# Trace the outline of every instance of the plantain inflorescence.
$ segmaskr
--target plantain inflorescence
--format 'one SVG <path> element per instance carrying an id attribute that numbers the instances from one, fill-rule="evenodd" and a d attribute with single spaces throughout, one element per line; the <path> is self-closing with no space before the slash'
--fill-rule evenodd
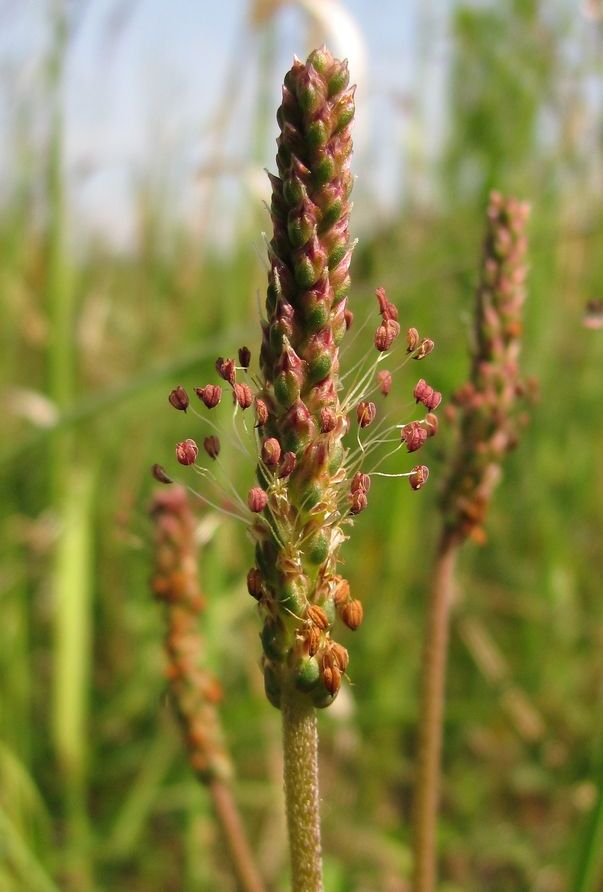
<path id="1" fill-rule="evenodd" d="M 398 312 L 382 287 L 376 293 L 380 318 L 369 351 L 340 377 L 340 346 L 354 319 L 348 306 L 349 270 L 353 248 L 349 233 L 352 140 L 350 130 L 354 112 L 354 88 L 349 86 L 348 63 L 335 60 L 324 47 L 312 53 L 305 64 L 296 59 L 285 77 L 278 117 L 277 175 L 271 175 L 273 235 L 268 247 L 269 273 L 258 375 L 249 371 L 252 357 L 247 347 L 239 350 L 239 362 L 220 357 L 215 365 L 222 382 L 232 390 L 236 418 L 253 411 L 255 424 L 256 482 L 244 500 L 239 497 L 230 512 L 243 516 L 255 541 L 255 562 L 247 577 L 248 592 L 258 602 L 263 622 L 261 634 L 265 688 L 269 701 L 279 708 L 283 686 L 292 684 L 317 707 L 327 707 L 337 695 L 348 666 L 348 651 L 332 637 L 336 619 L 353 631 L 363 622 L 363 606 L 338 571 L 339 550 L 355 517 L 366 508 L 372 476 L 407 477 L 413 490 L 422 488 L 429 474 L 425 464 L 394 474 L 377 470 L 385 459 L 404 447 L 413 453 L 438 431 L 434 411 L 442 396 L 421 378 L 414 390 L 415 401 L 428 411 L 425 417 L 407 424 L 391 424 L 376 404 L 390 395 L 394 373 L 378 367 L 388 357 L 394 357 L 395 371 L 408 360 L 421 360 L 433 350 L 433 341 L 410 328 L 398 354 L 400 327 Z M 197 464 L 196 443 L 186 439 L 176 447 L 178 462 L 194 467 L 208 481 L 210 470 Z M 195 391 L 210 412 L 220 403 L 221 388 L 210 384 Z M 188 400 L 178 387 L 169 397 L 174 408 L 183 409 Z M 386 456 L 374 457 L 382 443 L 395 443 Z M 205 450 L 216 459 L 220 443 L 206 444 Z"/>

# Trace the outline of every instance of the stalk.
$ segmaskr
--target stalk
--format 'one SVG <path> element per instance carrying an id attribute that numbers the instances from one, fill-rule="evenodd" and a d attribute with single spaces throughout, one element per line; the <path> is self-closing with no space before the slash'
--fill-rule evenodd
<path id="1" fill-rule="evenodd" d="M 315 710 L 294 687 L 290 686 L 283 690 L 281 702 L 283 727 L 284 780 L 290 848 L 290 854 L 293 892 L 319 892 L 323 889 L 319 801 L 318 762 L 318 736 Z"/>
<path id="2" fill-rule="evenodd" d="M 419 725 L 419 744 L 415 802 L 414 885 L 415 892 L 430 892 L 435 888 L 436 866 L 436 832 L 439 792 L 445 694 L 445 683 L 449 630 L 449 617 L 458 547 L 451 537 L 445 534 L 441 538 L 436 558 L 428 608 L 422 667 L 423 671 Z"/>
<path id="3" fill-rule="evenodd" d="M 468 537 L 481 544 L 486 540 L 483 525 L 494 490 L 500 478 L 503 458 L 518 443 L 518 433 L 526 418 L 517 412 L 517 398 L 527 393 L 526 385 L 520 380 L 518 361 L 522 328 L 521 317 L 524 299 L 527 205 L 492 192 L 488 208 L 482 264 L 476 299 L 475 326 L 470 379 L 455 395 L 448 413 L 451 420 L 456 423 L 457 447 L 452 457 L 442 496 L 443 526 L 435 561 L 426 627 L 422 671 L 418 765 L 414 810 L 414 892 L 433 892 L 436 886 L 436 839 L 450 607 L 458 549 Z"/>

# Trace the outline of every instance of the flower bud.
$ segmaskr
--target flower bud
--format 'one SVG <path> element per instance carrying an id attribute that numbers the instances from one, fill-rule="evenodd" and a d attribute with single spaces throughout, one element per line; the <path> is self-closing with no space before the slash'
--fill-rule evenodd
<path id="1" fill-rule="evenodd" d="M 363 620 L 363 609 L 362 604 L 357 598 L 344 605 L 341 611 L 341 616 L 342 620 L 347 627 L 352 630 L 355 630 L 359 627 Z"/>
<path id="2" fill-rule="evenodd" d="M 387 370 L 382 370 L 377 373 L 377 380 L 380 391 L 384 397 L 390 393 L 392 385 L 392 374 Z"/>
<path id="3" fill-rule="evenodd" d="M 151 470 L 153 477 L 159 482 L 165 484 L 169 484 L 173 482 L 171 478 L 167 474 L 162 466 L 158 464 L 153 464 Z"/>
<path id="4" fill-rule="evenodd" d="M 195 441 L 190 438 L 177 444 L 176 449 L 176 456 L 179 463 L 186 466 L 193 464 L 196 460 L 198 453 L 198 447 Z"/>
<path id="5" fill-rule="evenodd" d="M 307 609 L 306 616 L 310 623 L 314 626 L 323 631 L 327 629 L 329 625 L 328 617 L 323 609 L 317 605 L 311 604 Z"/>
<path id="6" fill-rule="evenodd" d="M 358 423 L 361 428 L 366 428 L 373 422 L 376 416 L 376 405 L 372 402 L 361 401 L 357 407 L 357 417 Z"/>
<path id="7" fill-rule="evenodd" d="M 219 439 L 216 435 L 211 435 L 205 438 L 204 437 L 203 445 L 206 452 L 209 457 L 215 460 L 218 456 L 220 452 L 221 445 Z"/>
<path id="8" fill-rule="evenodd" d="M 246 384 L 235 383 L 233 386 L 233 401 L 238 404 L 241 409 L 244 410 L 250 407 L 253 401 L 253 395 L 250 387 Z"/>
<path id="9" fill-rule="evenodd" d="M 262 583 L 263 583 L 261 572 L 256 568 L 252 566 L 247 575 L 247 588 L 250 595 L 258 601 L 261 599 L 263 591 Z"/>
<path id="10" fill-rule="evenodd" d="M 268 419 L 268 409 L 266 404 L 263 400 L 256 397 L 255 401 L 256 423 L 256 427 L 261 427 L 265 425 Z"/>
<path id="11" fill-rule="evenodd" d="M 407 424 L 401 429 L 401 439 L 405 444 L 409 453 L 419 450 L 425 442 L 428 436 L 427 431 L 423 428 L 419 422 L 414 421 Z"/>
<path id="12" fill-rule="evenodd" d="M 250 489 L 248 495 L 248 505 L 250 510 L 255 513 L 261 513 L 265 508 L 268 501 L 268 497 L 265 491 L 260 487 L 257 486 Z"/>
<path id="13" fill-rule="evenodd" d="M 420 466 L 415 466 L 412 471 L 409 477 L 409 482 L 412 489 L 417 490 L 421 489 L 429 477 L 429 467 L 422 465 Z"/>
<path id="14" fill-rule="evenodd" d="M 247 370 L 249 367 L 251 360 L 251 353 L 248 347 L 244 346 L 238 350 L 239 365 L 244 369 Z"/>
<path id="15" fill-rule="evenodd" d="M 186 411 L 189 405 L 189 398 L 185 388 L 179 385 L 169 393 L 169 403 L 178 410 L 182 411 Z"/>
<path id="16" fill-rule="evenodd" d="M 216 362 L 216 369 L 220 377 L 232 386 L 235 384 L 235 364 L 233 359 L 224 359 L 223 357 L 219 357 Z"/>
<path id="17" fill-rule="evenodd" d="M 265 440 L 262 446 L 261 455 L 262 460 L 269 469 L 274 470 L 279 463 L 281 456 L 281 448 L 277 439 L 272 437 Z"/>
<path id="18" fill-rule="evenodd" d="M 296 466 L 297 461 L 294 453 L 289 451 L 284 454 L 278 476 L 280 478 L 285 478 L 291 475 Z"/>

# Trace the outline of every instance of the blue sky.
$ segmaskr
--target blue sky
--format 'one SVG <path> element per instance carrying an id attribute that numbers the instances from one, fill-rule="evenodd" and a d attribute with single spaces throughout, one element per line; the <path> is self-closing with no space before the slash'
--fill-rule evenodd
<path id="1" fill-rule="evenodd" d="M 284 7 L 273 20 L 274 59 L 270 67 L 270 131 L 252 159 L 250 145 L 257 106 L 258 58 L 267 30 L 251 28 L 248 21 L 249 0 L 74 0 L 67 2 L 72 28 L 66 63 L 64 89 L 66 167 L 70 185 L 70 210 L 74 231 L 81 236 L 97 233 L 117 246 L 131 242 L 135 218 L 133 201 L 142 181 L 154 180 L 158 197 L 173 215 L 194 220 L 203 199 L 205 185 L 197 173 L 210 156 L 211 123 L 236 53 L 242 86 L 222 157 L 245 166 L 221 180 L 222 197 L 229 207 L 242 195 L 242 183 L 260 182 L 248 165 L 253 160 L 256 170 L 273 165 L 274 111 L 278 103 L 281 79 L 294 54 L 306 54 L 311 26 L 307 14 L 293 3 Z M 438 142 L 445 91 L 447 11 L 451 0 L 435 4 L 422 0 L 341 0 L 340 4 L 358 28 L 366 60 L 353 74 L 360 82 L 356 135 L 357 208 L 371 221 L 395 207 L 404 184 L 404 158 L 431 152 Z M 5 186 L 10 180 L 14 154 L 8 143 L 18 108 L 30 108 L 34 137 L 42 142 L 44 66 L 48 44 L 51 0 L 0 0 L 0 65 L 9 72 L 12 87 L 0 108 L 5 141 L 1 155 Z M 314 25 L 313 37 L 322 39 L 325 33 Z M 415 103 L 410 114 L 408 100 L 413 95 Z M 254 201 L 262 197 L 252 189 Z"/>

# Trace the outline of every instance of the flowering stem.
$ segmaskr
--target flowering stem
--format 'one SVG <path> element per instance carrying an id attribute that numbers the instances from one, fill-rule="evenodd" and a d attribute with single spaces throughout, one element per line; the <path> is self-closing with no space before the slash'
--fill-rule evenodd
<path id="1" fill-rule="evenodd" d="M 228 848 L 233 869 L 236 875 L 240 888 L 244 892 L 263 892 L 264 887 L 257 870 L 231 790 L 225 782 L 218 778 L 213 778 L 207 783 L 212 798 L 214 809 Z"/>
<path id="2" fill-rule="evenodd" d="M 415 792 L 414 839 L 414 875 L 413 892 L 434 892 L 436 877 L 436 830 L 439 793 L 445 682 L 448 642 L 449 619 L 454 571 L 458 550 L 458 540 L 452 535 L 444 531 L 439 544 L 429 604 L 425 637 L 420 712 L 418 770 Z"/>
<path id="3" fill-rule="evenodd" d="M 292 877 L 292 892 L 323 892 L 319 804 L 318 761 L 318 741 L 315 709 L 304 695 L 299 693 L 292 684 L 283 686 L 281 701 L 283 720 L 284 779 Z"/>

